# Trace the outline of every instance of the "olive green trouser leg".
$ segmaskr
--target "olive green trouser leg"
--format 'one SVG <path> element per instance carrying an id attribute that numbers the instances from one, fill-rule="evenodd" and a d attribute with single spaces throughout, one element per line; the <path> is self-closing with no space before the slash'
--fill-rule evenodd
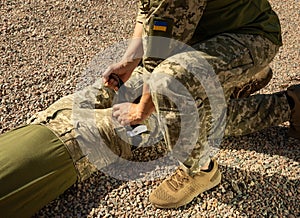
<path id="1" fill-rule="evenodd" d="M 27 126 L 18 128 L 0 136 L 0 211 L 1 217 L 30 217 L 45 205 L 57 197 L 73 184 L 75 183 L 77 178 L 75 169 L 69 154 L 61 140 L 54 135 L 48 128 L 38 125 L 29 125 Z"/>

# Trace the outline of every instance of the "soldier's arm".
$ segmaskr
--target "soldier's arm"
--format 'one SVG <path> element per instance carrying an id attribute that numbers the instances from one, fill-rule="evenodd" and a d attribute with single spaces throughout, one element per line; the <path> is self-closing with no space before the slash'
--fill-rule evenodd
<path id="1" fill-rule="evenodd" d="M 110 66 L 109 66 L 103 74 L 103 81 L 106 86 L 115 90 L 117 90 L 119 82 L 112 77 L 111 74 L 115 74 L 124 82 L 126 82 L 130 77 L 134 69 L 137 67 L 141 60 L 143 55 L 143 49 L 142 38 L 143 26 L 141 23 L 137 22 L 134 31 L 133 36 L 125 53 L 123 56 L 121 61 Z"/>

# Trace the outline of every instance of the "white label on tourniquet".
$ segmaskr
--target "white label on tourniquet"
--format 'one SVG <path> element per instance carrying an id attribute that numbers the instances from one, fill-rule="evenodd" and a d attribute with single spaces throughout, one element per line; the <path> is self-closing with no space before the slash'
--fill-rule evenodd
<path id="1" fill-rule="evenodd" d="M 146 125 L 140 125 L 130 131 L 127 131 L 128 136 L 132 137 L 140 134 L 147 131 L 147 129 Z"/>

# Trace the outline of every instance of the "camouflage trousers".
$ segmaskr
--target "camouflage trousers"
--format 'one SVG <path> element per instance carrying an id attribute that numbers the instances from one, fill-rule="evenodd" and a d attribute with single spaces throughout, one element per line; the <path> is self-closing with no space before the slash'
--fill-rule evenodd
<path id="1" fill-rule="evenodd" d="M 197 39 L 195 31 L 207 4 L 206 0 L 192 1 L 156 1 L 142 1 L 139 15 L 137 20 L 143 24 L 145 38 L 144 43 L 145 55 L 143 59 L 144 68 L 152 73 L 145 80 L 149 85 L 160 125 L 163 130 L 165 141 L 169 149 L 174 151 L 174 155 L 186 165 L 190 166 L 192 172 L 197 171 L 209 158 L 211 149 L 224 136 L 248 134 L 270 126 L 279 124 L 289 119 L 290 111 L 285 95 L 281 93 L 275 93 L 271 95 L 264 95 L 246 96 L 247 98 L 236 99 L 236 92 L 252 82 L 255 75 L 269 64 L 277 53 L 279 47 L 260 35 L 223 33 L 199 43 L 201 36 Z M 162 21 L 166 24 L 167 28 L 157 30 L 156 25 Z M 194 43 L 190 49 L 183 44 L 191 44 L 191 39 Z"/>
<path id="2" fill-rule="evenodd" d="M 261 95 L 253 95 L 246 98 L 235 98 L 234 92 L 250 82 L 256 74 L 270 63 L 278 51 L 278 47 L 266 39 L 258 35 L 230 34 L 225 33 L 193 46 L 194 51 L 180 53 L 161 62 L 153 71 L 149 81 L 153 98 L 161 125 L 163 126 L 165 139 L 170 149 L 174 149 L 174 145 L 178 147 L 176 155 L 184 164 L 190 166 L 192 172 L 196 172 L 209 159 L 211 149 L 218 144 L 223 137 L 249 134 L 271 126 L 277 125 L 288 120 L 290 116 L 290 109 L 284 92 Z"/>
<path id="3" fill-rule="evenodd" d="M 138 146 L 153 145 L 163 140 L 167 146 L 181 162 L 191 167 L 191 172 L 196 172 L 210 157 L 210 151 L 222 137 L 248 134 L 289 120 L 290 112 L 287 100 L 283 92 L 268 94 L 253 95 L 246 98 L 237 99 L 232 95 L 237 89 L 250 82 L 255 74 L 269 64 L 279 48 L 268 40 L 258 35 L 221 34 L 211 39 L 193 46 L 194 50 L 177 54 L 161 62 L 151 74 L 142 66 L 137 67 L 129 80 L 125 83 L 123 92 L 117 95 L 112 91 L 107 89 L 100 83 L 96 83 L 75 94 L 65 97 L 55 103 L 46 110 L 33 117 L 30 122 L 44 124 L 54 131 L 65 143 L 72 157 L 80 180 L 87 178 L 91 173 L 116 161 L 119 155 L 121 159 L 131 158 L 131 145 Z M 112 117 L 110 108 L 114 103 L 127 101 L 132 102 L 142 94 L 142 88 L 146 77 L 150 88 L 156 111 L 145 123 L 149 131 L 141 134 L 137 140 L 126 135 L 126 128 L 119 125 Z M 108 147 L 113 153 L 106 150 Z"/>

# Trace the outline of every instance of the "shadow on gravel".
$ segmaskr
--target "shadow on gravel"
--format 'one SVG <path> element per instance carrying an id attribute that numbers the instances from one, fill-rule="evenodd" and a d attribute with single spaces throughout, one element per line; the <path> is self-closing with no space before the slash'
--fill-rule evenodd
<path id="1" fill-rule="evenodd" d="M 290 180 L 286 177 L 278 174 L 268 175 L 263 175 L 258 172 L 251 172 L 224 166 L 220 166 L 223 176 L 221 188 L 219 188 L 222 194 L 217 197 L 218 201 L 231 206 L 234 210 L 239 211 L 241 215 L 246 215 L 252 217 L 275 217 L 275 215 L 282 217 L 285 217 L 289 215 L 293 215 L 297 218 L 300 214 L 299 205 L 300 194 L 299 192 L 300 180 Z"/>
<path id="2" fill-rule="evenodd" d="M 246 136 L 234 137 L 230 137 L 225 139 L 220 148 L 234 149 L 238 150 L 242 149 L 270 155 L 277 155 L 286 157 L 298 162 L 300 161 L 300 140 L 288 137 L 287 132 L 288 128 L 279 126 L 276 126 L 256 133 L 250 134 Z"/>
<path id="3" fill-rule="evenodd" d="M 294 218 L 299 217 L 300 213 L 299 203 L 300 195 L 299 191 L 300 181 L 298 180 L 289 180 L 284 176 L 276 174 L 269 176 L 256 172 L 251 172 L 225 166 L 219 166 L 222 173 L 222 180 L 221 185 L 200 195 L 189 204 L 183 208 L 183 212 L 188 212 L 190 207 L 195 207 L 196 204 L 199 204 L 203 214 L 220 214 L 225 215 L 224 211 L 220 210 L 220 208 L 226 208 L 227 213 L 231 218 L 233 213 L 238 217 L 287 217 Z"/>

